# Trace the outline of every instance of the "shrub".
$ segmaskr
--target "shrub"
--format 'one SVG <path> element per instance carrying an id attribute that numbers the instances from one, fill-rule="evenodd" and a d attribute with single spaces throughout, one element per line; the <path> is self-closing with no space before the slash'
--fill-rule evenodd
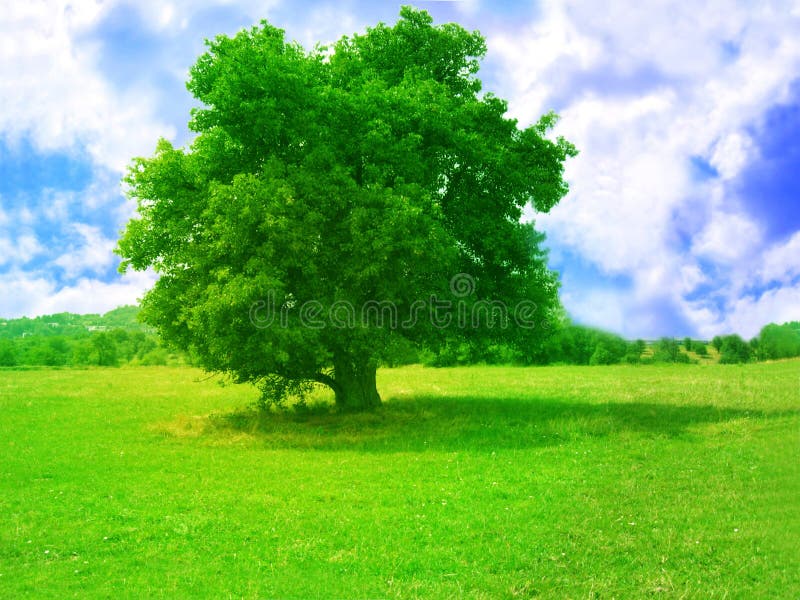
<path id="1" fill-rule="evenodd" d="M 0 340 L 0 366 L 8 367 L 12 367 L 17 365 L 16 351 L 13 343 L 9 340 Z"/>
<path id="2" fill-rule="evenodd" d="M 679 363 L 688 364 L 690 361 L 689 357 L 685 352 L 681 351 L 678 343 L 675 339 L 665 337 L 660 339 L 655 346 L 653 360 L 656 362 Z"/>
<path id="3" fill-rule="evenodd" d="M 589 365 L 610 365 L 619 362 L 607 346 L 603 342 L 597 343 L 597 345 L 589 361 Z"/>
<path id="4" fill-rule="evenodd" d="M 169 353 L 164 347 L 158 347 L 144 354 L 140 360 L 140 364 L 144 366 L 163 366 L 167 364 L 169 357 Z"/>
<path id="5" fill-rule="evenodd" d="M 642 360 L 640 354 L 632 353 L 627 353 L 623 358 L 623 362 L 630 364 L 641 364 Z"/>
<path id="6" fill-rule="evenodd" d="M 747 363 L 750 359 L 752 354 L 751 346 L 738 335 L 730 335 L 724 337 L 721 344 L 720 355 L 721 353 L 720 363 L 725 364 Z"/>

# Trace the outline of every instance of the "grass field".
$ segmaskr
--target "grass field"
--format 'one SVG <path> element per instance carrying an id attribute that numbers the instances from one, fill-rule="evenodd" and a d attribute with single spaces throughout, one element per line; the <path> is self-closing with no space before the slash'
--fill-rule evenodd
<path id="1" fill-rule="evenodd" d="M 416 366 L 379 372 L 379 386 L 387 405 L 372 414 L 337 416 L 313 406 L 302 414 L 261 416 L 246 409 L 256 396 L 252 388 L 220 385 L 190 368 L 1 371 L 0 381 L 0 597 L 293 598 L 641 598 L 797 598 L 800 594 L 800 361 L 740 366 L 657 366 L 427 369 Z"/>

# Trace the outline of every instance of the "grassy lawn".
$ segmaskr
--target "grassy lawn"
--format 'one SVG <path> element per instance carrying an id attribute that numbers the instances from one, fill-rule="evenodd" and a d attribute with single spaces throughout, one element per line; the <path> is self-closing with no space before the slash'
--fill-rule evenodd
<path id="1" fill-rule="evenodd" d="M 246 409 L 256 395 L 251 388 L 221 385 L 189 368 L 0 371 L 0 597 L 425 598 L 640 598 L 797 598 L 800 594 L 800 361 L 742 365 L 426 369 L 410 367 L 379 372 L 379 385 L 386 407 L 373 414 L 334 416 L 314 406 L 302 414 L 261 416 Z"/>

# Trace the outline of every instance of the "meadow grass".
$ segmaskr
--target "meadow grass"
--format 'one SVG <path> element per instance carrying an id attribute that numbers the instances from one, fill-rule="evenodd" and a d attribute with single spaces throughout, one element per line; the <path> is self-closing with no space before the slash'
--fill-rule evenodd
<path id="1" fill-rule="evenodd" d="M 413 366 L 379 371 L 379 387 L 386 404 L 375 412 L 359 415 L 331 415 L 322 395 L 294 414 L 260 414 L 249 407 L 258 394 L 247 386 L 224 386 L 191 368 L 0 371 L 0 597 L 295 598 L 640 598 L 798 598 L 800 584 L 800 361 L 740 366 L 490 367 L 432 369 Z"/>

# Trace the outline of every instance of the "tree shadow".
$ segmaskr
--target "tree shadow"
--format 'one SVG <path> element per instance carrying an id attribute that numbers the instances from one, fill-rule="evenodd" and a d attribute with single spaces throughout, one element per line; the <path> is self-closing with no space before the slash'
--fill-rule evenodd
<path id="1" fill-rule="evenodd" d="M 693 428 L 708 424 L 721 424 L 743 419 L 772 419 L 798 415 L 800 411 L 765 411 L 724 408 L 708 405 L 680 405 L 632 402 L 591 403 L 533 398 L 493 398 L 462 396 L 417 396 L 391 399 L 376 411 L 360 414 L 337 414 L 326 408 L 300 412 L 270 413 L 248 410 L 209 416 L 202 435 L 244 434 L 270 447 L 322 450 L 354 450 L 371 452 L 482 451 L 544 447 L 585 438 L 599 438 L 632 433 L 654 438 L 670 438 L 695 435 Z"/>

